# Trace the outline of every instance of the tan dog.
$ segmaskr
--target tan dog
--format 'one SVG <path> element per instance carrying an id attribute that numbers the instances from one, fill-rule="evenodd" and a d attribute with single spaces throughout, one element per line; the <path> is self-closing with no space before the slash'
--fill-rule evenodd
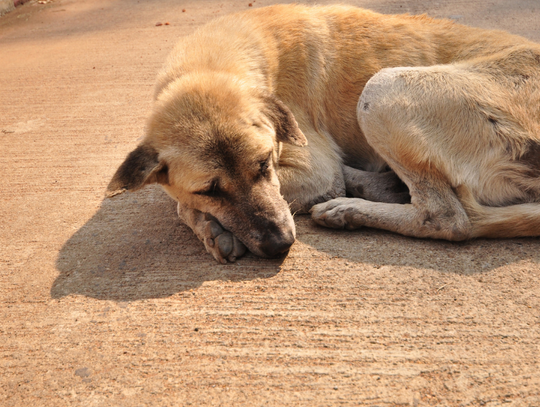
<path id="1" fill-rule="evenodd" d="M 500 237 L 540 235 L 540 50 L 540 45 L 500 31 L 485 31 L 423 16 L 386 16 L 353 7 L 311 7 L 283 5 L 252 10 L 215 20 L 179 42 L 158 77 L 153 111 L 144 141 L 121 165 L 108 187 L 109 196 L 157 181 L 178 204 L 179 214 L 219 262 L 233 261 L 247 249 L 260 256 L 283 255 L 295 240 L 295 227 L 290 211 L 309 211 L 317 223 L 338 228 L 376 227 L 412 236 L 460 240 L 479 236 Z"/>

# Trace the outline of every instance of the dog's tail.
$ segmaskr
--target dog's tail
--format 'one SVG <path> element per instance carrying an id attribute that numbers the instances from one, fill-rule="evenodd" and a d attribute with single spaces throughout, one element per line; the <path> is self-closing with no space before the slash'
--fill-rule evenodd
<path id="1" fill-rule="evenodd" d="M 540 236 L 540 205 L 536 203 L 531 203 L 519 204 L 501 207 L 493 207 L 482 205 L 478 202 L 469 188 L 465 186 L 456 187 L 456 194 L 467 214 L 471 224 L 471 230 L 470 237 L 506 238 L 532 236 Z"/>

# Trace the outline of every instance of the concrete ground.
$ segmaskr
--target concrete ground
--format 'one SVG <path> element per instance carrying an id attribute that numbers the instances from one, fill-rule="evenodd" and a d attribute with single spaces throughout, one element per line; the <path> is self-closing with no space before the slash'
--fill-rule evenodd
<path id="1" fill-rule="evenodd" d="M 217 265 L 190 231 L 176 219 L 174 203 L 157 187 L 103 201 L 104 189 L 117 166 L 141 138 L 150 108 L 154 76 L 176 40 L 217 15 L 273 4 L 268 0 L 139 0 L 53 0 L 42 4 L 32 0 L 0 19 L 0 406 L 32 406 L 329 405 L 401 406 L 540 406 L 540 244 L 538 239 L 480 240 L 460 244 L 408 238 L 368 229 L 350 233 L 317 228 L 307 217 L 297 217 L 298 241 L 284 260 L 263 260 L 249 256 L 231 265 Z M 405 12 L 450 18 L 474 26 L 505 29 L 540 42 L 540 2 L 536 0 L 355 0 L 345 2 L 387 13 Z"/>

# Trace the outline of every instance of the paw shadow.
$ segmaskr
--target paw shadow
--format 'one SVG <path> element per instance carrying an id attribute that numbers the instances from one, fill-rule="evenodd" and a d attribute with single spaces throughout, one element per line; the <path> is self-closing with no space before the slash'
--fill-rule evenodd
<path id="1" fill-rule="evenodd" d="M 273 277 L 279 272 L 283 259 L 269 260 L 256 258 L 249 254 L 237 264 L 219 265 L 207 252 L 192 231 L 179 220 L 176 214 L 176 204 L 158 187 L 148 187 L 136 193 L 126 193 L 103 201 L 98 212 L 63 245 L 56 261 L 56 266 L 60 273 L 51 288 L 51 298 L 60 298 L 74 293 L 98 299 L 124 301 L 166 297 L 201 286 L 207 280 L 239 281 Z"/>
<path id="2" fill-rule="evenodd" d="M 312 247 L 333 257 L 339 257 L 353 262 L 370 264 L 376 267 L 387 266 L 409 267 L 420 269 L 430 269 L 445 273 L 466 274 L 477 274 L 489 272 L 504 266 L 514 265 L 523 262 L 529 262 L 540 263 L 540 241 L 536 238 L 492 239 L 478 239 L 462 242 L 451 242 L 442 240 L 422 239 L 408 237 L 381 230 L 366 228 L 354 231 L 328 229 L 315 224 L 307 215 L 296 218 L 298 234 L 298 240 Z"/>

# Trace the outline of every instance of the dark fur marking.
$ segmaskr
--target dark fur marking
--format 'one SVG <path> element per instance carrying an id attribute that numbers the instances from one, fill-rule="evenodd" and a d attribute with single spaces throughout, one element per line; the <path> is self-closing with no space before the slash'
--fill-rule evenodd
<path id="1" fill-rule="evenodd" d="M 540 141 L 536 140 L 530 140 L 528 144 L 527 152 L 521 156 L 520 161 L 529 167 L 530 171 L 528 175 L 532 177 L 536 177 L 540 176 Z"/>
<path id="2" fill-rule="evenodd" d="M 492 124 L 496 135 L 499 139 L 503 139 L 505 138 L 503 132 L 502 134 L 501 129 L 499 126 L 499 121 L 493 117 L 489 116 L 488 119 L 488 121 Z M 507 147 L 507 152 L 508 151 L 511 152 L 508 149 L 510 147 Z"/>
<path id="3" fill-rule="evenodd" d="M 364 196 L 364 189 L 362 185 L 358 185 L 351 189 L 355 193 L 353 194 L 346 194 L 349 196 L 360 197 Z"/>
<path id="4" fill-rule="evenodd" d="M 233 177 L 238 171 L 238 157 L 241 156 L 241 146 L 240 139 L 234 134 L 228 134 L 229 132 L 223 129 L 212 129 L 213 134 L 201 157 L 205 161 L 212 163 L 214 167 L 223 169 Z"/>
<path id="5" fill-rule="evenodd" d="M 153 182 L 168 183 L 168 169 L 166 165 L 161 165 L 158 159 L 158 153 L 156 149 L 147 145 L 140 145 L 135 150 L 130 153 L 118 169 L 112 179 L 107 189 L 111 192 L 122 190 L 136 190 L 151 181 Z M 156 179 L 149 179 L 152 175 Z"/>
<path id="6" fill-rule="evenodd" d="M 514 86 L 517 90 L 518 89 L 526 84 L 530 77 L 526 74 L 518 73 L 520 74 L 516 74 L 513 78 Z"/>
<path id="7" fill-rule="evenodd" d="M 155 173 L 156 181 L 157 183 L 167 185 L 169 184 L 168 169 L 167 165 L 163 165 L 161 169 L 157 172 Z"/>

